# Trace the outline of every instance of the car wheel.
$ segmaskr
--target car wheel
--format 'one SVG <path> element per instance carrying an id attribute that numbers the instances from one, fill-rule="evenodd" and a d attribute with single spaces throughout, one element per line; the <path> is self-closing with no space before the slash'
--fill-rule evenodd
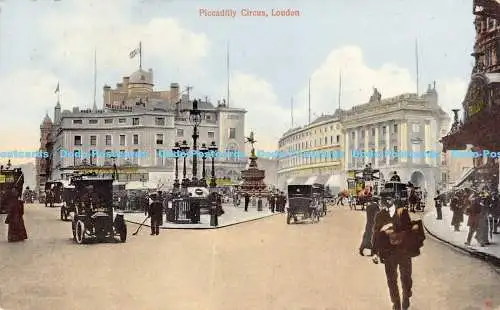
<path id="1" fill-rule="evenodd" d="M 127 226 L 125 225 L 123 225 L 121 229 L 119 234 L 120 240 L 123 243 L 125 243 L 127 238 Z"/>
<path id="2" fill-rule="evenodd" d="M 75 233 L 76 241 L 78 244 L 82 244 L 85 243 L 85 227 L 84 223 L 80 220 L 79 219 L 76 223 Z"/>

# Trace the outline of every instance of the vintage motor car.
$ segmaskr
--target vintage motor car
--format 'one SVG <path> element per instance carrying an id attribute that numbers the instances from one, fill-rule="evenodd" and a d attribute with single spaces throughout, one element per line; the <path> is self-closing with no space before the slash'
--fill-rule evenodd
<path id="1" fill-rule="evenodd" d="M 83 244 L 92 239 L 102 242 L 108 240 L 115 240 L 115 236 L 119 236 L 120 242 L 126 242 L 127 236 L 127 228 L 123 214 L 119 213 L 115 214 L 113 208 L 112 193 L 113 178 L 106 178 L 93 175 L 84 175 L 71 178 L 71 183 L 75 188 L 75 196 L 74 203 L 76 211 L 72 221 L 73 240 L 79 244 Z"/>
<path id="2" fill-rule="evenodd" d="M 0 214 L 4 214 L 7 213 L 7 203 L 6 198 L 8 193 L 15 188 L 18 194 L 18 198 L 21 198 L 23 188 L 24 180 L 24 175 L 21 168 L 11 168 L 10 160 L 6 167 L 0 165 Z"/>
<path id="3" fill-rule="evenodd" d="M 64 185 L 62 181 L 56 180 L 52 180 L 54 181 L 47 181 L 45 184 L 45 207 L 61 207 L 63 204 L 63 189 Z"/>
<path id="4" fill-rule="evenodd" d="M 392 198 L 397 203 L 399 203 L 406 207 L 408 206 L 408 184 L 401 182 L 391 181 L 384 183 L 384 188 L 380 191 L 380 196 L 384 198 Z"/>
<path id="5" fill-rule="evenodd" d="M 60 211 L 60 219 L 63 221 L 67 221 L 70 216 L 71 213 L 75 213 L 76 212 L 75 203 L 75 194 L 76 196 L 75 186 L 66 181 L 67 182 L 63 182 L 63 188 L 62 197 L 63 202 Z"/>
<path id="6" fill-rule="evenodd" d="M 313 192 L 313 185 L 288 185 L 287 192 L 288 190 L 288 199 L 287 220 L 287 224 L 290 224 L 293 217 L 294 222 L 298 222 L 297 214 L 302 216 L 302 220 L 306 219 L 310 219 L 311 223 L 315 223 L 319 222 L 320 214 L 322 211 L 322 206 L 318 203 L 315 202 L 315 198 Z"/>

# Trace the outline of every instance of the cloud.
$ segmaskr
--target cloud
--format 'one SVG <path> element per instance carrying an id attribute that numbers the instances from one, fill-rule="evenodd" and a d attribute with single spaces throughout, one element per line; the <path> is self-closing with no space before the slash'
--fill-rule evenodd
<path id="1" fill-rule="evenodd" d="M 47 110 L 47 107 L 53 107 L 57 101 L 57 96 L 54 92 L 57 85 L 58 79 L 54 74 L 34 69 L 20 69 L 0 79 L 0 92 L 3 96 L 2 111 L 2 122 L 0 122 L 0 130 L 2 137 L 0 140 L 0 150 L 4 152 L 17 150 L 20 151 L 35 151 L 39 148 L 40 126 L 43 117 L 47 112 L 52 118 L 53 112 L 53 108 Z M 70 102 L 77 102 L 82 97 L 77 91 L 65 85 L 65 81 L 61 81 L 61 98 Z M 22 159 L 15 162 L 26 162 L 27 160 Z M 27 87 L 27 91 L 23 91 L 24 87 Z"/>
<path id="2" fill-rule="evenodd" d="M 90 71 L 89 66 L 92 62 L 93 48 L 97 49 L 98 66 L 100 70 L 114 70 L 119 69 L 124 72 L 132 72 L 137 69 L 138 59 L 130 60 L 129 53 L 142 42 L 145 68 L 154 63 L 156 70 L 175 70 L 181 68 L 185 74 L 201 73 L 200 60 L 207 56 L 210 48 L 210 41 L 204 33 L 195 33 L 183 27 L 178 20 L 171 18 L 154 18 L 145 23 L 138 23 L 138 15 L 133 12 L 129 16 L 123 6 L 122 1 L 114 0 L 104 1 L 81 1 L 71 2 L 71 6 L 61 10 L 55 10 L 42 20 L 41 27 L 45 38 L 54 46 L 50 56 L 54 62 L 64 62 L 70 70 Z"/>
<path id="3" fill-rule="evenodd" d="M 331 52 L 317 70 L 314 71 L 311 77 L 311 111 L 318 116 L 323 113 L 332 114 L 338 107 L 339 73 L 342 72 L 342 90 L 340 102 L 342 108 L 347 109 L 360 104 L 367 103 L 375 86 L 381 93 L 383 98 L 391 97 L 404 93 L 415 93 L 417 84 L 409 70 L 392 63 L 386 63 L 377 68 L 369 67 L 365 62 L 361 48 L 354 46 L 344 46 Z M 462 99 L 465 94 L 466 81 L 456 78 L 438 81 L 437 89 L 440 96 L 440 105 L 447 111 L 456 106 Z M 297 94 L 298 101 L 302 107 L 297 119 L 302 124 L 307 123 L 308 113 L 307 109 L 308 93 L 308 87 L 306 86 Z"/>
<path id="4" fill-rule="evenodd" d="M 256 148 L 263 150 L 272 150 L 276 149 L 277 142 L 282 133 L 289 128 L 290 122 L 287 115 L 290 115 L 290 110 L 280 106 L 278 98 L 271 84 L 264 79 L 254 75 L 240 72 L 235 72 L 231 77 L 231 91 L 230 106 L 245 108 L 247 111 L 245 123 L 247 134 L 253 130 L 257 141 Z"/>

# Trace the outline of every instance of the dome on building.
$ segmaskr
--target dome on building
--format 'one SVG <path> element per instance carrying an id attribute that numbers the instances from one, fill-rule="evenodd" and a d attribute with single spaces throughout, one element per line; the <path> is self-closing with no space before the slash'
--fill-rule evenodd
<path id="1" fill-rule="evenodd" d="M 129 85 L 132 84 L 144 84 L 153 85 L 153 78 L 152 69 L 149 69 L 149 71 L 145 71 L 145 70 L 140 69 L 129 76 Z"/>

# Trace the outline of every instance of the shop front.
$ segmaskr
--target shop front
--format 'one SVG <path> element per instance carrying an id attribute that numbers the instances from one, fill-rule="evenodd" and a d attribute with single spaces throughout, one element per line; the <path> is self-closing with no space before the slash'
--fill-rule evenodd
<path id="1" fill-rule="evenodd" d="M 474 160 L 474 169 L 478 172 L 473 175 L 478 177 L 476 181 L 476 186 L 487 185 L 498 188 L 498 159 L 496 155 L 500 150 L 500 73 L 477 73 L 472 76 L 463 105 L 463 120 L 459 120 L 458 114 L 458 110 L 454 110 L 455 115 L 454 122 L 450 131 L 441 141 L 443 145 L 443 151 L 468 149 L 478 155 Z"/>

